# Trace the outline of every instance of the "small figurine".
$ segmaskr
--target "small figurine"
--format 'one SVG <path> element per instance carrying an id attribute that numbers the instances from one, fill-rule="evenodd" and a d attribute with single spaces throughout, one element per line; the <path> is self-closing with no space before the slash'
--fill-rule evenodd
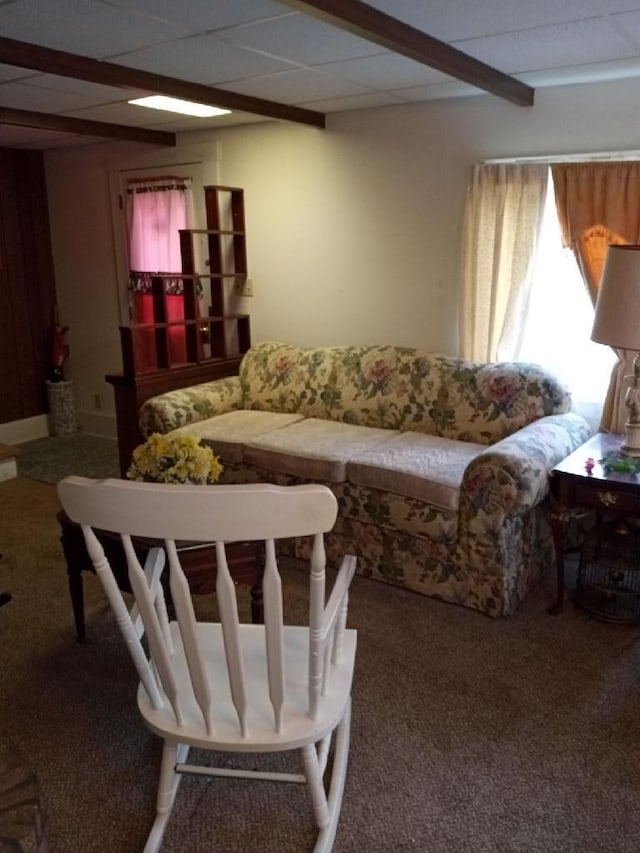
<path id="1" fill-rule="evenodd" d="M 595 460 L 591 457 L 589 457 L 586 461 L 585 465 L 585 469 L 587 473 L 587 474 L 591 475 L 594 467 L 595 467 Z"/>
<path id="2" fill-rule="evenodd" d="M 64 339 L 66 334 L 69 330 L 68 326 L 60 326 L 56 321 L 50 329 L 50 345 L 51 369 L 50 380 L 53 382 L 59 382 L 64 381 L 63 368 L 64 361 L 68 358 L 69 352 L 69 348 Z"/>

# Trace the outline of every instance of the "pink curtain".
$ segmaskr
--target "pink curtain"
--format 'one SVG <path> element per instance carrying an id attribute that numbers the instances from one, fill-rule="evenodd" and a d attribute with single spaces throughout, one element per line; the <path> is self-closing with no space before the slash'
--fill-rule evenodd
<path id="1" fill-rule="evenodd" d="M 179 231 L 188 227 L 188 196 L 190 181 L 182 178 L 166 177 L 149 180 L 129 180 L 127 186 L 127 214 L 130 270 L 137 272 L 162 273 L 178 273 L 182 270 Z M 137 370 L 142 371 L 151 370 L 157 366 L 154 330 L 150 329 L 138 336 L 136 351 Z M 132 319 L 135 324 L 152 324 L 158 320 L 154 316 L 152 295 L 148 292 L 134 291 L 132 305 Z M 186 362 L 185 327 L 177 326 L 168 330 L 169 359 L 171 364 Z M 184 320 L 184 303 L 182 294 L 165 294 L 166 319 L 169 323 Z"/>

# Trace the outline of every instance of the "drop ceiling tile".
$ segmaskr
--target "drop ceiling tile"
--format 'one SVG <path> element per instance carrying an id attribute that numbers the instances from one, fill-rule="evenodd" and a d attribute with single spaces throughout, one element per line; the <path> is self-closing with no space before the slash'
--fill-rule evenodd
<path id="1" fill-rule="evenodd" d="M 88 106 L 92 102 L 88 99 L 76 94 L 64 92 L 56 92 L 21 83 L 10 82 L 0 84 L 0 103 L 3 107 L 56 113 Z"/>
<path id="2" fill-rule="evenodd" d="M 316 19 L 296 12 L 290 15 L 229 29 L 223 35 L 225 40 L 294 62 L 306 65 L 314 65 L 385 52 L 383 48 Z"/>
<path id="3" fill-rule="evenodd" d="M 121 102 L 67 110 L 64 115 L 75 118 L 141 127 L 149 127 L 158 122 L 155 111 Z"/>
<path id="4" fill-rule="evenodd" d="M 162 111 L 149 111 L 150 115 L 150 121 L 144 125 L 147 128 L 176 132 L 196 130 L 203 130 L 210 131 L 222 126 L 221 121 L 226 116 L 205 117 L 184 116 L 182 117 Z"/>
<path id="5" fill-rule="evenodd" d="M 189 0 L 181 3 L 174 0 L 110 0 L 111 5 L 145 14 L 167 21 L 184 25 L 194 32 L 210 31 L 237 25 L 251 21 L 289 13 L 290 9 L 270 0 Z"/>
<path id="6" fill-rule="evenodd" d="M 626 38 L 616 32 L 604 18 L 531 29 L 509 34 L 461 41 L 454 44 L 458 48 L 480 60 L 510 74 L 527 71 L 547 69 L 624 58 L 637 53 Z"/>
<path id="7" fill-rule="evenodd" d="M 385 90 L 421 85 L 448 79 L 447 75 L 418 62 L 397 54 L 388 52 L 373 56 L 365 57 L 317 66 L 326 73 L 336 74 L 346 79 L 367 87 Z"/>
<path id="8" fill-rule="evenodd" d="M 328 113 L 369 108 L 398 105 L 408 101 L 395 93 L 385 92 L 372 92 L 369 93 L 340 98 L 336 98 L 310 102 L 298 105 L 320 112 Z"/>
<path id="9" fill-rule="evenodd" d="M 144 128 L 154 130 L 161 130 L 170 132 L 209 131 L 233 124 L 261 121 L 263 117 L 235 111 L 227 115 L 206 118 L 190 117 L 182 117 L 171 113 L 123 104 L 112 104 L 70 111 L 64 114 L 68 117 Z"/>
<path id="10" fill-rule="evenodd" d="M 331 98 L 364 93 L 366 89 L 351 82 L 334 76 L 326 75 L 315 69 L 303 69 L 253 78 L 236 83 L 232 83 L 225 87 L 231 91 L 285 103 L 298 103 L 325 98 Z"/>
<path id="11" fill-rule="evenodd" d="M 169 44 L 151 47 L 133 53 L 120 55 L 117 63 L 130 67 L 209 85 L 216 85 L 227 81 L 289 69 L 291 64 L 272 57 L 239 47 L 211 34 L 191 37 L 173 42 Z"/>
<path id="12" fill-rule="evenodd" d="M 17 0 L 12 4 L 0 6 L 0 33 L 4 36 L 94 58 L 103 59 L 124 51 L 136 49 L 185 35 L 187 31 L 181 23 L 172 23 L 130 12 L 93 0 Z"/>
<path id="13" fill-rule="evenodd" d="M 535 88 L 539 88 L 559 85 L 578 84 L 634 78 L 640 77 L 640 57 L 632 57 L 622 60 L 581 65 L 568 66 L 564 68 L 529 72 L 524 72 L 518 75 L 521 81 Z"/>
<path id="14" fill-rule="evenodd" d="M 640 3 L 636 11 L 612 15 L 609 16 L 607 20 L 611 28 L 628 38 L 633 40 L 634 45 L 640 44 Z"/>
<path id="15" fill-rule="evenodd" d="M 32 150 L 43 150 L 71 145 L 82 145 L 97 141 L 98 138 L 59 133 L 53 131 L 9 125 L 3 125 L 1 129 L 2 133 L 2 147 L 21 148 Z"/>
<path id="16" fill-rule="evenodd" d="M 80 95 L 95 104 L 106 102 L 118 102 L 149 94 L 147 90 L 124 89 L 76 79 L 49 74 L 37 74 L 27 80 L 20 81 L 28 85 L 48 90 L 65 92 L 72 94 Z"/>
<path id="17" fill-rule="evenodd" d="M 461 81 L 450 78 L 448 82 L 437 83 L 427 86 L 413 87 L 397 90 L 394 94 L 404 98 L 409 101 L 421 102 L 424 101 L 463 97 L 478 95 L 487 95 L 487 93 L 483 90 Z"/>
<path id="18" fill-rule="evenodd" d="M 609 15 L 640 7 L 637 0 L 540 0 L 526 3 L 509 0 L 435 0 L 427 3 L 422 0 L 367 0 L 369 5 L 445 42 L 467 38 L 508 33 L 529 28 L 557 24 Z"/>
<path id="19" fill-rule="evenodd" d="M 253 123 L 257 121 L 267 121 L 272 120 L 266 117 L 257 116 L 252 114 L 234 111 L 233 113 L 204 119 L 194 117 L 176 121 L 164 121 L 157 125 L 151 125 L 150 129 L 160 129 L 177 133 L 181 132 L 202 131 L 211 132 L 227 126 L 234 126 L 238 124 Z"/>
<path id="20" fill-rule="evenodd" d="M 37 74 L 30 70 L 4 64 L 0 64 L 0 81 L 19 80 L 25 80 L 37 76 Z"/>

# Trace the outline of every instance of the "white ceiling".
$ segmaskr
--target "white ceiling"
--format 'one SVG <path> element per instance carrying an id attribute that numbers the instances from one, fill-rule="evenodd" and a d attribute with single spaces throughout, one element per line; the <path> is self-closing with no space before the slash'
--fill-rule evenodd
<path id="1" fill-rule="evenodd" d="M 481 90 L 273 0 L 4 0 L 0 0 L 0 36 L 282 103 L 326 113 L 474 94 Z M 368 0 L 370 5 L 533 87 L 640 76 L 640 0 Z M 262 116 L 237 112 L 214 119 L 186 119 L 126 104 L 128 99 L 145 94 L 0 64 L 0 106 L 173 132 L 265 120 Z M 89 142 L 92 138 L 1 124 L 0 147 L 49 148 Z"/>

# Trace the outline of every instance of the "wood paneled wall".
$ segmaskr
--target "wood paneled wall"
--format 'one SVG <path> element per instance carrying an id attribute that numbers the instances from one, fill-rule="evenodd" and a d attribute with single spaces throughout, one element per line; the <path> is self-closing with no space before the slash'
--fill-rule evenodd
<path id="1" fill-rule="evenodd" d="M 48 333 L 54 320 L 55 292 L 43 156 L 38 152 L 0 148 L 0 424 L 43 414 L 47 411 L 46 386 L 50 364 Z"/>

